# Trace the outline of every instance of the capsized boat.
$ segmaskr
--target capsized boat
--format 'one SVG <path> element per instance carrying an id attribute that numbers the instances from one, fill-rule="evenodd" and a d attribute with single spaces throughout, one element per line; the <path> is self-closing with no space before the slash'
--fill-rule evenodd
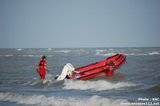
<path id="1" fill-rule="evenodd" d="M 75 68 L 69 63 L 65 65 L 60 76 L 58 76 L 57 80 L 63 80 L 65 78 L 73 80 L 88 80 L 92 79 L 106 75 L 107 76 L 113 76 L 115 71 L 119 69 L 126 61 L 126 56 L 123 54 L 117 54 L 115 55 L 114 55 L 98 62 L 93 63 L 88 65 L 77 68 Z"/>

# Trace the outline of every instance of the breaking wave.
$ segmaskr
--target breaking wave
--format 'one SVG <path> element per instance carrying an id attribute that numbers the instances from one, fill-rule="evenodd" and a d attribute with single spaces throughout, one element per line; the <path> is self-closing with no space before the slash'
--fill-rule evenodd
<path id="1" fill-rule="evenodd" d="M 114 55 L 118 53 L 122 53 L 127 55 L 130 56 L 145 56 L 156 55 L 160 55 L 160 52 L 156 51 L 148 52 L 140 52 L 138 51 L 134 52 L 130 52 L 118 51 L 110 49 L 108 50 L 96 50 L 96 54 L 94 55 L 103 56 L 110 56 Z"/>
<path id="2" fill-rule="evenodd" d="M 151 55 L 159 55 L 160 53 L 156 51 L 154 51 L 147 54 Z"/>
<path id="3" fill-rule="evenodd" d="M 20 55 L 18 56 L 27 57 L 34 57 L 36 55 L 30 55 L 32 54 L 28 55 L 30 54 L 26 55 Z"/>
<path id="4" fill-rule="evenodd" d="M 57 50 L 53 52 L 62 53 L 68 53 L 72 51 L 70 50 Z"/>
<path id="5" fill-rule="evenodd" d="M 6 93 L 2 93 L 4 92 L 0 93 L 0 101 L 5 101 L 14 102 L 20 104 L 30 105 L 39 106 L 109 106 L 107 105 L 112 106 L 120 106 L 120 104 L 125 103 L 130 103 L 127 100 L 123 99 L 118 99 L 114 100 L 109 98 L 105 98 L 95 95 L 89 98 L 77 98 L 69 97 L 65 98 L 59 97 L 60 98 L 56 97 L 53 96 L 49 97 L 48 97 L 44 95 L 29 95 L 31 96 L 25 95 L 21 95 L 13 93 L 8 92 Z"/>
<path id="6" fill-rule="evenodd" d="M 51 48 L 47 48 L 48 51 L 51 51 L 53 49 Z"/>
<path id="7" fill-rule="evenodd" d="M 113 49 L 105 50 L 98 49 L 97 51 L 96 49 L 96 55 L 103 56 L 111 56 L 116 54 L 117 53 L 113 52 Z M 111 53 L 111 51 L 112 51 L 112 52 Z"/>
<path id="8" fill-rule="evenodd" d="M 2 57 L 13 57 L 15 55 L 11 54 L 8 54 L 4 55 L 0 55 Z"/>
<path id="9" fill-rule="evenodd" d="M 154 55 L 160 55 L 160 53 L 156 51 L 152 52 L 146 53 L 126 53 L 126 55 L 141 56 L 145 56 Z"/>
<path id="10" fill-rule="evenodd" d="M 126 53 L 126 55 L 131 56 L 147 56 L 149 54 L 145 53 Z"/>
<path id="11" fill-rule="evenodd" d="M 21 48 L 19 48 L 15 50 L 19 51 L 22 51 L 24 49 Z"/>
<path id="12" fill-rule="evenodd" d="M 15 55 L 11 54 L 7 54 L 5 55 L 0 55 L 0 57 L 15 57 L 13 56 L 22 57 L 41 57 L 43 55 L 35 55 L 31 54 L 21 55 Z M 47 57 L 53 57 L 53 55 L 47 55 Z"/>
<path id="13" fill-rule="evenodd" d="M 113 89 L 117 89 L 121 90 L 120 89 L 125 87 L 136 86 L 135 84 L 127 82 L 123 82 L 113 83 L 103 80 L 93 81 L 77 81 L 65 80 L 64 85 L 65 86 L 62 88 L 66 89 L 73 89 L 84 90 L 88 90 L 88 89 L 97 91 L 108 90 Z"/>

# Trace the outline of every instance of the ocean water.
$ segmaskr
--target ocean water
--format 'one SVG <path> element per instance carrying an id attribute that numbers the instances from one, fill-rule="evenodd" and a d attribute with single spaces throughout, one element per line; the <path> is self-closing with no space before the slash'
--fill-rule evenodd
<path id="1" fill-rule="evenodd" d="M 145 105 L 160 105 L 160 48 L 65 48 L 61 49 L 55 48 L 29 49 L 24 49 L 19 48 L 15 49 L 0 49 L 0 106 L 119 106 L 132 105 L 137 102 L 140 103 L 146 102 L 149 104 L 142 104 Z M 56 82 L 53 78 L 58 74 L 60 74 L 63 67 L 66 63 L 71 63 L 75 67 L 83 66 L 106 58 L 117 53 L 123 53 L 127 55 L 127 62 L 117 71 L 113 77 L 104 77 L 99 79 L 84 81 L 76 80 L 78 81 L 67 80 Z M 48 62 L 48 67 L 49 71 L 47 77 L 51 82 L 44 85 L 40 83 L 39 78 L 37 74 L 35 69 L 37 64 L 39 60 L 42 55 L 46 55 Z"/>

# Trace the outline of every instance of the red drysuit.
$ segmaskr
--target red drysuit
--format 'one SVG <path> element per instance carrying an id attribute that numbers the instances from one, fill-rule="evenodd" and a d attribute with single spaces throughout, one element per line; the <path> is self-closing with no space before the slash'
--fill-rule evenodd
<path id="1" fill-rule="evenodd" d="M 46 76 L 47 71 L 46 73 L 47 69 L 47 61 L 45 59 L 41 59 L 39 63 L 39 65 L 37 71 L 41 79 L 44 80 Z"/>

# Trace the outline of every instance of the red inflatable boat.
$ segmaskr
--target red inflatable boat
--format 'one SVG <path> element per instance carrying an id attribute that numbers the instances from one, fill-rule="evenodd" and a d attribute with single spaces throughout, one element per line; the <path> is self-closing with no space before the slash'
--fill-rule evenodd
<path id="1" fill-rule="evenodd" d="M 115 71 L 121 67 L 126 61 L 126 56 L 123 54 L 117 54 L 115 55 L 107 58 L 107 59 L 99 61 L 100 62 L 93 63 L 86 66 L 80 67 L 75 69 L 75 70 L 72 75 L 69 79 L 78 80 L 76 79 L 83 80 L 87 80 L 102 76 L 103 75 L 109 76 L 113 76 L 114 75 L 114 71 Z"/>

